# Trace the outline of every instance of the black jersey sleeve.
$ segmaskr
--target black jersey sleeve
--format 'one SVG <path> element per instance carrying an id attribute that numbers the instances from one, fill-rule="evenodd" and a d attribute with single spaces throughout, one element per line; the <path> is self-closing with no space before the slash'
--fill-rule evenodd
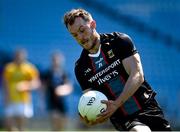
<path id="1" fill-rule="evenodd" d="M 126 34 L 122 33 L 118 33 L 116 32 L 114 33 L 115 37 L 115 43 L 113 44 L 115 48 L 115 49 L 119 55 L 119 56 L 121 59 L 122 60 L 130 56 L 135 54 L 136 52 L 137 54 L 137 51 L 134 44 L 133 43 L 132 39 Z"/>
<path id="2" fill-rule="evenodd" d="M 89 88 L 90 88 L 90 86 L 88 82 L 86 80 L 84 76 L 84 73 L 82 69 L 84 68 L 80 67 L 84 65 L 80 65 L 80 63 L 78 60 L 75 65 L 75 75 L 77 80 L 80 85 L 80 86 L 83 91 Z"/>

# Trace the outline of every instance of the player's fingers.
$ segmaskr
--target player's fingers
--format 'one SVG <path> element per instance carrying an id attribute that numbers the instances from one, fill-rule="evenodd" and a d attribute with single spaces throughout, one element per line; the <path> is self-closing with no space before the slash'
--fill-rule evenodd
<path id="1" fill-rule="evenodd" d="M 84 122 L 85 124 L 90 125 L 91 125 L 91 124 L 85 115 L 85 117 L 82 117 L 80 113 L 79 114 L 80 120 Z"/>
<path id="2" fill-rule="evenodd" d="M 86 115 L 84 118 L 84 119 L 86 123 L 89 123 L 89 121 Z"/>
<path id="3" fill-rule="evenodd" d="M 104 117 L 98 117 L 96 120 L 97 123 L 102 123 L 108 120 L 109 119 L 105 116 L 106 117 L 102 116 Z"/>
<path id="4" fill-rule="evenodd" d="M 82 119 L 83 118 L 79 112 L 78 114 L 80 119 Z"/>
<path id="5" fill-rule="evenodd" d="M 103 117 L 110 114 L 110 113 L 108 109 L 107 110 L 97 115 L 97 117 Z"/>
<path id="6" fill-rule="evenodd" d="M 98 123 L 102 123 L 108 120 L 108 118 L 104 119 L 98 120 Z"/>
<path id="7" fill-rule="evenodd" d="M 80 113 L 78 113 L 79 115 L 80 120 L 84 120 L 84 119 Z"/>
<path id="8" fill-rule="evenodd" d="M 94 125 L 98 123 L 97 121 L 91 121 L 87 120 L 86 124 L 89 126 L 90 126 Z"/>
<path id="9" fill-rule="evenodd" d="M 101 100 L 101 103 L 108 105 L 108 101 L 106 100 Z"/>
<path id="10" fill-rule="evenodd" d="M 79 112 L 78 114 L 80 117 L 81 119 L 82 117 L 82 116 Z"/>
<path id="11" fill-rule="evenodd" d="M 84 119 L 87 125 L 90 126 L 97 124 L 97 122 L 95 121 L 89 121 L 86 115 L 84 118 Z"/>
<path id="12" fill-rule="evenodd" d="M 94 125 L 98 123 L 96 122 L 90 122 L 88 123 L 91 127 L 91 125 Z"/>

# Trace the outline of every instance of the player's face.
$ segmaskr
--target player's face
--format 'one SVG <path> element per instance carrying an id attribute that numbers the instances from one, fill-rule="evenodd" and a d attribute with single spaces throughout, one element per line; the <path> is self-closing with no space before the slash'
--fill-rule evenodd
<path id="1" fill-rule="evenodd" d="M 18 50 L 20 51 L 16 51 L 15 56 L 15 60 L 17 63 L 21 63 L 25 61 L 27 56 L 27 55 L 26 51 L 22 50 Z"/>
<path id="2" fill-rule="evenodd" d="M 95 23 L 94 21 L 88 22 L 87 22 L 80 17 L 77 17 L 74 22 L 73 25 L 68 25 L 68 28 L 71 33 L 73 36 L 83 48 L 87 50 L 92 50 L 95 46 L 97 37 L 96 39 L 96 37 L 94 32 L 95 30 L 95 26 L 92 26 L 96 24 Z M 93 23 L 95 24 L 92 24 Z"/>

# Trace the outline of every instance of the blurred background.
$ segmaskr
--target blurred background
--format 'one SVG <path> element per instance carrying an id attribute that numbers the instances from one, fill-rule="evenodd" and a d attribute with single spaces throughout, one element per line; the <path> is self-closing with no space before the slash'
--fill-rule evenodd
<path id="1" fill-rule="evenodd" d="M 64 68 L 67 73 L 74 90 L 68 95 L 64 97 L 67 116 L 66 115 L 67 122 L 63 129 L 64 130 L 114 130 L 109 122 L 93 127 L 86 127 L 79 120 L 77 109 L 78 100 L 81 94 L 81 90 L 74 75 L 74 65 L 81 52 L 81 47 L 78 46 L 65 27 L 63 23 L 63 14 L 73 8 L 83 7 L 90 12 L 96 21 L 97 25 L 97 31 L 101 33 L 113 32 L 116 31 L 128 34 L 133 40 L 140 54 L 146 79 L 154 89 L 158 93 L 156 97 L 160 104 L 164 110 L 166 118 L 169 120 L 174 130 L 180 130 L 180 46 L 180 0 L 96 0 L 0 0 L 0 73 L 1 79 L 4 66 L 10 61 L 12 60 L 14 50 L 18 48 L 23 48 L 27 50 L 28 54 L 28 60 L 36 66 L 41 74 L 50 66 L 50 56 L 55 51 L 61 52 L 64 56 L 64 60 L 63 64 Z M 46 107 L 45 95 L 43 92 L 42 88 L 32 91 L 34 111 L 34 116 L 30 118 L 26 126 L 27 130 L 51 130 L 51 126 Z M 2 86 L 0 82 L 0 130 L 4 130 L 4 95 Z"/>

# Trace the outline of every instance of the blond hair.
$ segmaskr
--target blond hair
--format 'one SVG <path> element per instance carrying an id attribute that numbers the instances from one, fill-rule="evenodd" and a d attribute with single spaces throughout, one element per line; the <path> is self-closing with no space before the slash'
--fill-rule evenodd
<path id="1" fill-rule="evenodd" d="M 90 13 L 83 9 L 79 8 L 77 9 L 73 9 L 65 14 L 64 17 L 64 23 L 68 29 L 68 25 L 72 25 L 74 23 L 75 19 L 75 18 L 80 17 L 84 19 L 85 21 L 89 21 L 92 20 L 92 17 Z"/>

